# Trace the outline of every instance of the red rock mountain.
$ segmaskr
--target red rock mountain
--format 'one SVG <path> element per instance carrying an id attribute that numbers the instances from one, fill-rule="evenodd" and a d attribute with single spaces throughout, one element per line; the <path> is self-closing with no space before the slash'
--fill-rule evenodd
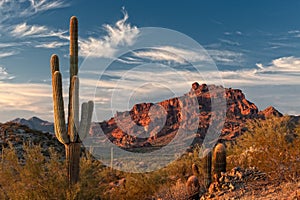
<path id="1" fill-rule="evenodd" d="M 246 99 L 242 91 L 238 89 L 224 88 L 222 86 L 208 85 L 205 84 L 199 85 L 196 81 L 189 92 L 181 97 L 174 98 L 157 103 L 143 103 L 134 105 L 130 111 L 118 112 L 112 119 L 99 123 L 102 129 L 110 141 L 119 146 L 125 148 L 130 148 L 148 146 L 159 146 L 164 145 L 171 141 L 178 131 L 180 129 L 188 132 L 192 132 L 191 137 L 195 138 L 193 143 L 201 143 L 203 140 L 209 127 L 212 115 L 217 119 L 223 114 L 212 111 L 212 100 L 217 102 L 220 95 L 225 95 L 226 103 L 225 109 L 226 113 L 225 123 L 218 124 L 221 128 L 220 139 L 226 140 L 230 140 L 241 134 L 244 130 L 244 124 L 247 119 L 265 118 L 271 115 L 282 116 L 280 112 L 271 107 L 263 111 L 259 112 L 257 106 Z M 97 135 L 97 126 L 94 125 L 91 130 L 91 135 Z M 195 128 L 195 122 L 197 126 Z"/>

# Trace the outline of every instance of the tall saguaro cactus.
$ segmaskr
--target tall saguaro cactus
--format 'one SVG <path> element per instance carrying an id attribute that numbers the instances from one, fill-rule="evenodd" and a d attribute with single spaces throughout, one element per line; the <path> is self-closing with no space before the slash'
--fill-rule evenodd
<path id="1" fill-rule="evenodd" d="M 70 185 L 78 182 L 79 176 L 79 169 L 80 153 L 81 141 L 86 136 L 88 132 L 90 127 L 93 109 L 93 101 L 85 102 L 82 104 L 81 113 L 81 120 L 79 123 L 79 79 L 77 75 L 78 73 L 78 22 L 77 18 L 73 16 L 70 20 L 70 80 L 69 95 L 68 118 L 68 129 L 66 127 L 63 96 L 62 85 L 62 78 L 61 74 L 59 70 L 59 59 L 57 55 L 52 55 L 50 63 L 51 67 L 52 75 L 53 101 L 54 111 L 54 118 L 55 134 L 59 141 L 65 145 L 66 156 L 68 177 Z"/>

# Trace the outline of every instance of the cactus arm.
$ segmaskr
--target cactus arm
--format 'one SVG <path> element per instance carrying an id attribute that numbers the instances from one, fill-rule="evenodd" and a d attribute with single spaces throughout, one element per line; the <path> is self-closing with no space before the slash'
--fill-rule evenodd
<path id="1" fill-rule="evenodd" d="M 87 135 L 90 129 L 92 117 L 94 105 L 94 102 L 93 101 L 89 101 L 88 104 L 88 116 L 86 130 L 85 132 Z"/>
<path id="2" fill-rule="evenodd" d="M 50 61 L 50 65 L 52 73 L 52 78 L 53 76 L 56 71 L 59 71 L 59 59 L 57 55 L 55 54 L 54 53 L 51 57 Z"/>
<path id="3" fill-rule="evenodd" d="M 67 134 L 65 120 L 64 105 L 62 93 L 62 79 L 61 74 L 59 71 L 55 71 L 53 75 L 52 85 L 53 89 L 53 93 L 54 111 L 54 116 L 55 132 L 56 136 L 60 142 L 64 144 L 68 144 L 70 142 Z"/>
<path id="4" fill-rule="evenodd" d="M 70 79 L 71 81 L 72 77 L 77 75 L 78 73 L 78 21 L 76 17 L 74 15 L 70 20 Z"/>
<path id="5" fill-rule="evenodd" d="M 87 123 L 86 124 L 88 117 L 88 104 L 89 103 L 86 102 L 82 103 L 81 114 L 81 119 L 79 133 L 80 140 L 83 141 L 86 135 L 85 134 Z"/>
<path id="6" fill-rule="evenodd" d="M 93 110 L 94 104 L 93 106 L 93 101 L 89 101 L 87 104 L 86 102 L 82 104 L 81 115 L 81 119 L 79 132 L 79 136 L 81 140 L 82 141 L 87 135 L 89 131 L 91 123 L 91 121 Z"/>
<path id="7" fill-rule="evenodd" d="M 73 76 L 71 84 L 72 84 L 72 90 L 73 88 L 72 94 L 71 105 L 69 113 L 70 112 L 69 120 L 70 118 L 69 125 L 69 130 L 68 132 L 70 136 L 70 141 L 73 142 L 77 142 L 78 137 L 79 123 L 79 101 L 79 80 L 77 76 Z"/>

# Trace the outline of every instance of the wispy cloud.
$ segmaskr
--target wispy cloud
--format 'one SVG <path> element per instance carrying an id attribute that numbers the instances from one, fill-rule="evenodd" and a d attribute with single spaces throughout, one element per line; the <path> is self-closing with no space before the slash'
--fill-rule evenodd
<path id="1" fill-rule="evenodd" d="M 11 75 L 7 72 L 6 68 L 5 68 L 1 66 L 0 67 L 0 81 L 7 80 L 15 79 L 13 78 L 15 77 Z"/>
<path id="2" fill-rule="evenodd" d="M 49 30 L 44 26 L 36 26 L 34 25 L 30 26 L 26 24 L 28 23 L 23 23 L 15 26 L 11 32 L 13 36 L 18 37 L 23 37 L 28 36 L 39 35 Z"/>
<path id="3" fill-rule="evenodd" d="M 51 42 L 47 43 L 38 44 L 34 47 L 41 48 L 45 48 L 49 49 L 56 48 L 68 45 L 68 43 L 66 42 Z"/>
<path id="4" fill-rule="evenodd" d="M 12 56 L 18 54 L 18 52 L 13 50 L 9 50 L 11 51 L 0 51 L 0 58 L 3 58 Z"/>
<path id="5" fill-rule="evenodd" d="M 1 82 L 0 87 L 0 104 L 1 110 L 0 112 L 2 117 L 0 119 L 3 121 L 8 120 L 5 113 L 10 114 L 14 113 L 14 117 L 18 116 L 25 117 L 29 117 L 35 115 L 37 115 L 47 119 L 49 119 L 51 115 L 50 111 L 52 110 L 51 99 L 51 86 L 44 84 L 30 84 L 26 83 L 22 84 Z M 28 115 L 25 114 L 30 114 Z"/>
<path id="6" fill-rule="evenodd" d="M 27 23 L 26 22 L 14 26 L 11 31 L 11 34 L 15 37 L 58 37 L 62 39 L 68 39 L 68 36 L 64 35 L 67 31 L 58 30 L 60 31 L 54 31 L 49 28 L 45 26 L 33 25 L 27 25 Z"/>
<path id="7" fill-rule="evenodd" d="M 209 55 L 212 57 L 215 62 L 219 64 L 235 66 L 239 66 L 244 62 L 243 53 L 226 50 L 217 50 L 213 49 L 211 50 L 207 50 Z"/>
<path id="8" fill-rule="evenodd" d="M 128 13 L 123 9 L 124 18 L 118 21 L 117 21 L 115 25 L 111 25 L 107 24 L 103 26 L 105 31 L 108 34 L 101 38 L 95 38 L 91 37 L 86 40 L 81 39 L 80 44 L 80 56 L 102 57 L 109 58 L 114 57 L 114 56 L 120 46 L 132 45 L 138 35 L 139 31 L 137 27 L 132 25 L 127 22 L 128 18 Z"/>
<path id="9" fill-rule="evenodd" d="M 237 66 L 241 65 L 244 61 L 243 57 L 243 53 L 233 52 L 235 51 L 209 49 L 206 52 L 202 51 L 198 51 L 186 48 L 181 48 L 170 46 L 159 46 L 159 47 L 144 49 L 137 51 L 132 52 L 132 57 L 127 56 L 126 59 L 121 59 L 119 60 L 128 64 L 138 64 L 138 62 L 142 63 L 144 61 L 161 61 L 170 62 L 183 65 L 187 64 L 191 62 L 210 62 L 213 60 L 219 64 Z"/>
<path id="10" fill-rule="evenodd" d="M 264 66 L 261 64 L 260 63 L 256 64 L 257 66 L 261 68 L 261 72 L 268 73 L 281 72 L 285 72 L 294 73 L 292 72 L 299 73 L 300 71 L 300 58 L 294 57 L 295 56 L 292 56 L 288 57 L 284 57 L 278 58 L 273 60 L 270 65 Z"/>
<path id="11" fill-rule="evenodd" d="M 244 34 L 240 31 L 236 31 L 234 32 L 224 32 L 224 35 L 240 35 L 240 36 Z"/>
<path id="12" fill-rule="evenodd" d="M 42 12 L 53 9 L 62 8 L 67 6 L 69 5 L 62 0 L 19 0 L 21 1 L 13 0 L 1 0 L 0 3 L 0 23 L 6 21 L 12 21 L 16 19 L 19 19 L 29 17 Z"/>
<path id="13" fill-rule="evenodd" d="M 232 71 L 219 71 L 222 77 L 225 84 L 228 85 L 237 87 L 246 86 L 255 86 L 259 85 L 263 86 L 270 85 L 299 85 L 300 67 L 300 58 L 291 56 L 292 57 L 283 57 L 272 60 L 269 65 L 264 65 L 261 63 L 256 63 L 257 69 L 248 69 Z"/>
<path id="14" fill-rule="evenodd" d="M 240 46 L 240 43 L 238 42 L 227 39 L 219 39 L 219 41 L 228 45 L 235 46 Z"/>
<path id="15" fill-rule="evenodd" d="M 292 36 L 293 37 L 300 37 L 300 30 L 291 30 L 287 32 L 289 33 L 288 34 Z"/>
<path id="16" fill-rule="evenodd" d="M 6 42 L 4 43 L 0 43 L 0 48 L 4 48 L 11 47 L 20 46 L 21 44 L 20 43 L 12 42 Z"/>

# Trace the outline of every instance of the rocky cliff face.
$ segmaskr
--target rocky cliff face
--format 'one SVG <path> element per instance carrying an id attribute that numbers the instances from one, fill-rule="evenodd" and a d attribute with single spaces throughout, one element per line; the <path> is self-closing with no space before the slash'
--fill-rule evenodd
<path id="1" fill-rule="evenodd" d="M 150 103 L 143 103 L 134 105 L 130 111 L 118 112 L 112 119 L 99 123 L 102 129 L 110 141 L 121 147 L 126 148 L 149 146 L 157 146 L 164 145 L 171 141 L 179 129 L 189 131 L 193 131 L 196 122 L 198 126 L 193 133 L 194 143 L 201 143 L 206 134 L 213 116 L 217 118 L 219 117 L 218 113 L 212 112 L 211 104 L 212 100 L 216 101 L 220 95 L 225 95 L 226 103 L 226 116 L 225 123 L 218 125 L 223 126 L 220 138 L 224 140 L 230 140 L 240 135 L 245 130 L 244 125 L 247 119 L 264 118 L 271 115 L 282 116 L 282 114 L 271 109 L 260 112 L 256 105 L 246 99 L 242 91 L 238 89 L 224 88 L 220 86 L 202 84 L 202 86 L 195 82 L 189 92 L 183 96 L 163 101 L 156 104 Z M 96 124 L 91 130 L 91 135 L 97 135 Z M 209 91 L 214 91 L 213 93 Z"/>

